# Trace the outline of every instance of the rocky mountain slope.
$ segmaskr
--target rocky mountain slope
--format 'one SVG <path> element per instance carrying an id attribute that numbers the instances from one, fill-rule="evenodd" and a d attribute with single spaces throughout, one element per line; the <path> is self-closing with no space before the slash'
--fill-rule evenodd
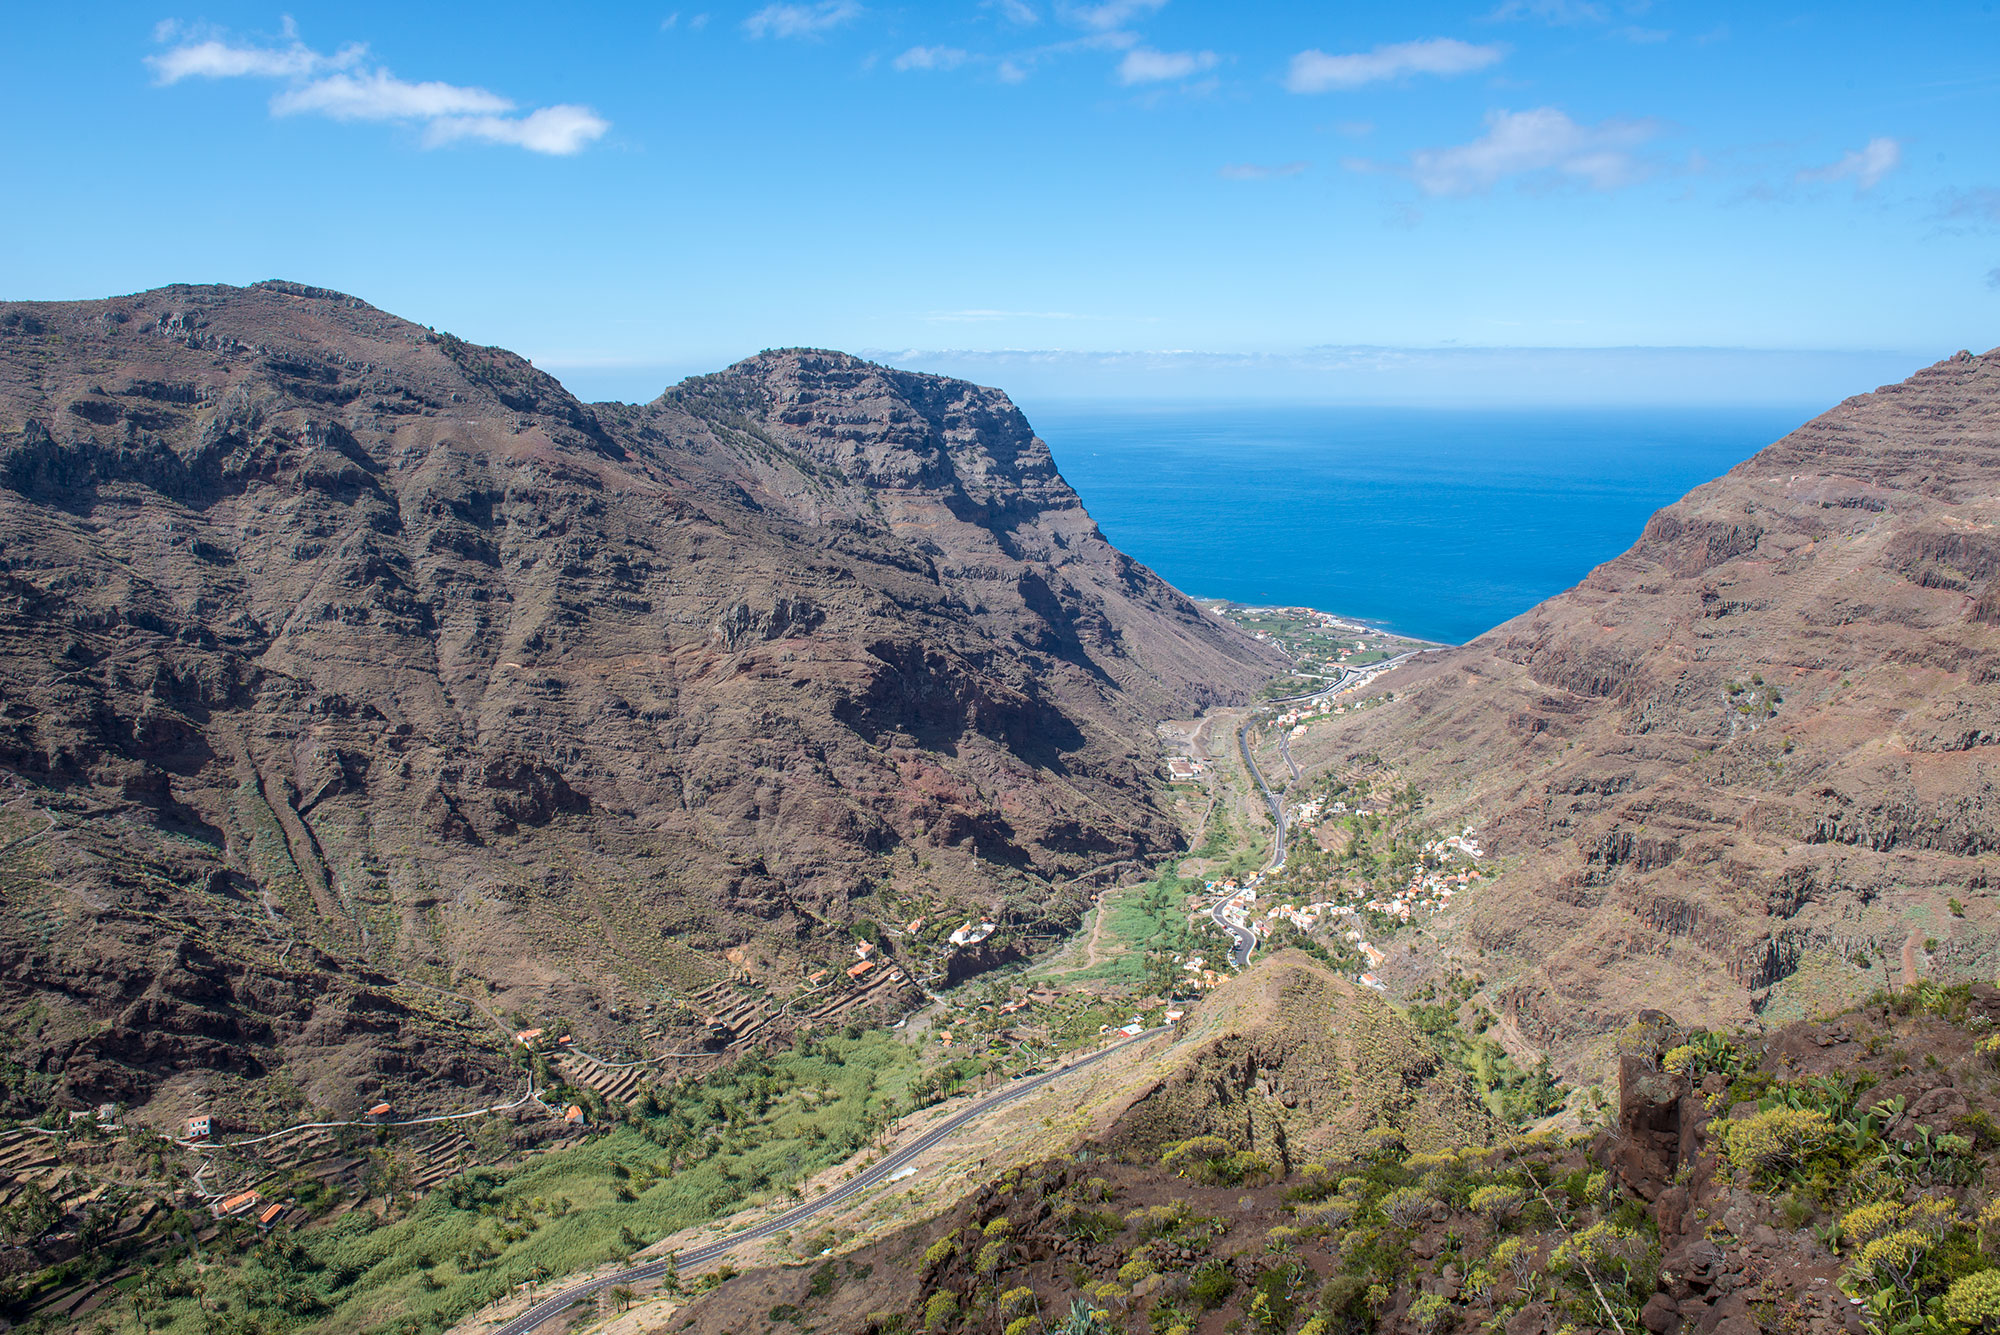
<path id="1" fill-rule="evenodd" d="M 1500 979 L 1499 998 L 1532 1040 L 1576 1055 L 1646 1005 L 1712 1024 L 1800 1015 L 1918 975 L 1992 972 L 1997 938 L 1991 869 L 2000 827 L 2000 353 L 1960 354 L 1895 385 L 1847 401 L 1654 516 L 1635 546 L 1578 585 L 1460 649 L 1431 655 L 1384 681 L 1396 702 L 1331 725 L 1293 752 L 1305 763 L 1392 771 L 1422 788 L 1437 826 L 1474 822 L 1505 870 L 1497 883 L 1466 898 L 1456 944 L 1461 964 Z"/>
<path id="2" fill-rule="evenodd" d="M 1175 1036 L 1175 1046 L 1157 1069 L 1098 1114 L 1094 1139 L 1124 1155 L 1155 1160 L 1165 1147 L 1197 1135 L 1220 1137 L 1266 1158 L 1281 1172 L 1333 1155 L 1356 1153 L 1373 1138 L 1389 1132 L 1416 1150 L 1438 1150 L 1485 1138 L 1491 1121 L 1463 1078 L 1391 1004 L 1296 950 L 1279 950 L 1211 993 Z"/>
<path id="3" fill-rule="evenodd" d="M 753 1270 L 636 1308 L 631 1330 L 772 1335 L 784 1330 L 1092 1335 L 1153 1330 L 1191 1335 L 1492 1332 L 1522 1335 L 1609 1329 L 1663 1335 L 1836 1335 L 1867 1330 L 1985 1331 L 2000 1312 L 2000 1127 L 1994 1077 L 2000 992 L 1985 983 L 1891 993 L 1825 1022 L 1796 1022 L 1754 1039 L 1687 1030 L 1656 1014 L 1621 1034 L 1619 1100 L 1604 1124 L 1583 1132 L 1468 1134 L 1437 1148 L 1387 1132 L 1285 1167 L 1238 1136 L 1199 1135 L 1150 1153 L 1105 1148 L 1005 1170 L 941 1216 L 821 1260 Z M 1272 1079 L 1311 1078 L 1311 1063 L 1271 1068 Z"/>
<path id="4" fill-rule="evenodd" d="M 517 356 L 428 331 L 334 292 L 272 282 L 249 288 L 175 287 L 104 302 L 0 304 L 0 760 L 13 778 L 0 924 L 15 1102 L 131 1100 L 277 1072 L 296 1102 L 349 1109 L 409 1083 L 495 1084 L 494 1038 L 517 1019 L 568 1019 L 587 1040 L 666 1046 L 695 1039 L 731 978 L 775 1001 L 816 971 L 851 964 L 854 925 L 927 917 L 931 934 L 991 913 L 1008 940 L 1075 920 L 1085 892 L 1067 881 L 1172 847 L 1178 832 L 1155 802 L 1153 721 L 1243 693 L 1278 665 L 1271 652 L 1216 621 L 1106 542 L 1019 412 L 1000 392 L 815 351 L 769 352 L 638 405 L 583 405 Z"/>

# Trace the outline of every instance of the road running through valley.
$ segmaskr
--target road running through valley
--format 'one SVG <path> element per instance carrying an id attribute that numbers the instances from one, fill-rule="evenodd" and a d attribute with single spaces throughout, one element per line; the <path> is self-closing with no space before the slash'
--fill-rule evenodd
<path id="1" fill-rule="evenodd" d="M 1210 919 L 1232 939 L 1231 962 L 1238 971 L 1246 967 L 1257 943 L 1256 931 L 1244 920 L 1231 916 L 1244 895 L 1251 893 L 1264 876 L 1284 868 L 1288 827 L 1282 798 L 1271 788 L 1254 759 L 1247 737 L 1256 720 L 1254 715 L 1238 729 L 1238 747 L 1246 769 L 1260 791 L 1270 811 L 1274 829 L 1272 853 L 1265 866 L 1234 895 L 1218 902 L 1210 909 Z M 1349 674 L 1333 685 L 1310 692 L 1267 702 L 1276 706 L 1336 696 L 1364 687 L 1385 673 L 1426 650 L 1414 650 L 1362 669 L 1349 669 Z M 1301 777 L 1287 746 L 1280 747 L 1296 778 Z"/>
<path id="2" fill-rule="evenodd" d="M 527 1335 L 573 1306 L 607 1288 L 656 1280 L 671 1270 L 689 1270 L 708 1263 L 745 1244 L 791 1228 L 896 1174 L 898 1170 L 972 1121 L 1059 1078 L 1079 1070 L 1128 1047 L 1169 1031 L 1171 1025 L 1155 1027 L 1069 1064 L 1017 1082 L 970 1105 L 895 1152 L 814 1200 L 717 1242 L 570 1287 L 546 1299 L 493 1330 L 492 1335 Z"/>

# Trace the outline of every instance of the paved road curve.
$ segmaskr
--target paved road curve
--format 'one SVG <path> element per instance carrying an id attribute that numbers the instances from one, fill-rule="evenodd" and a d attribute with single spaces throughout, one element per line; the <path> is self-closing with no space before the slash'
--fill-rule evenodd
<path id="1" fill-rule="evenodd" d="M 1254 716 L 1239 728 L 1237 744 L 1246 768 L 1260 790 L 1271 812 L 1275 833 L 1270 860 L 1251 882 L 1253 886 L 1263 875 L 1283 869 L 1288 829 L 1282 798 L 1268 785 L 1253 757 L 1246 737 L 1255 720 Z M 1282 705 L 1337 695 L 1366 684 L 1426 650 L 1409 651 L 1362 669 L 1348 668 L 1337 683 L 1302 694 L 1269 701 L 1268 705 Z M 1225 917 L 1226 910 L 1236 903 L 1236 896 L 1214 904 L 1210 911 L 1211 920 L 1232 938 L 1231 959 L 1236 970 L 1246 967 L 1258 941 L 1254 931 Z M 1291 757 L 1288 746 L 1280 742 L 1285 758 L 1298 778 L 1298 767 Z"/>
<path id="2" fill-rule="evenodd" d="M 1259 875 L 1280 869 L 1284 863 L 1287 827 L 1282 800 L 1269 786 L 1252 756 L 1246 737 L 1254 720 L 1244 722 L 1238 733 L 1239 751 L 1249 773 L 1260 789 L 1270 809 L 1275 831 L 1271 857 Z M 1232 938 L 1231 961 L 1236 970 L 1245 969 L 1258 940 L 1253 930 L 1226 917 L 1226 911 L 1237 902 L 1237 896 L 1216 902 L 1210 911 L 1211 920 Z"/>
<path id="3" fill-rule="evenodd" d="M 526 1335 L 585 1299 L 609 1287 L 634 1284 L 657 1279 L 671 1269 L 690 1270 L 714 1260 L 743 1245 L 790 1228 L 884 1180 L 971 1121 L 1058 1078 L 1092 1064 L 1126 1047 L 1166 1032 L 1171 1026 L 1159 1026 L 1061 1067 L 1019 1081 L 966 1107 L 907 1145 L 818 1198 L 750 1228 L 711 1244 L 570 1287 L 540 1302 L 522 1314 L 495 1328 L 491 1335 Z"/>

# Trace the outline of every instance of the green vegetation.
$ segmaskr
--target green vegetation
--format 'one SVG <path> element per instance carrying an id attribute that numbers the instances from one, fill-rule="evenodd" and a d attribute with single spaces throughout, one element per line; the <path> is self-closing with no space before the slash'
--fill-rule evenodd
<path id="1" fill-rule="evenodd" d="M 228 1329 L 279 1331 L 307 1326 L 330 1333 L 379 1329 L 440 1330 L 522 1283 L 546 1280 L 622 1257 L 663 1236 L 775 1191 L 866 1146 L 911 1100 L 918 1067 L 913 1049 L 879 1032 L 803 1042 L 790 1052 L 749 1054 L 732 1066 L 641 1099 L 621 1124 L 581 1145 L 540 1155 L 512 1173 L 483 1170 L 451 1180 L 405 1214 L 379 1222 L 371 1211 L 354 1210 L 323 1225 L 267 1238 L 233 1225 L 212 1245 L 167 1255 L 131 1288 L 124 1310 L 145 1329 L 184 1335 L 215 1329 L 215 1312 L 237 1314 Z"/>
<path id="2" fill-rule="evenodd" d="M 1415 1028 L 1448 1060 L 1468 1075 L 1489 1113 L 1502 1121 L 1519 1127 L 1561 1109 L 1566 1098 L 1546 1058 L 1531 1069 L 1524 1069 L 1496 1042 L 1486 1036 L 1494 1020 L 1490 1012 L 1476 1005 L 1469 1027 L 1459 1021 L 1460 1012 L 1478 990 L 1476 980 L 1462 975 L 1441 989 L 1434 984 L 1419 992 L 1405 1012 Z"/>

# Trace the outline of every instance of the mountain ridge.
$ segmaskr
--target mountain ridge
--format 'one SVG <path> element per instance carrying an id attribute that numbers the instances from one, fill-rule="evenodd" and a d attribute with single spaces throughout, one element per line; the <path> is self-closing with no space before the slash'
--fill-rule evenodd
<path id="1" fill-rule="evenodd" d="M 1154 719 L 1244 693 L 1279 661 L 1108 545 L 1020 413 L 1000 392 L 818 352 L 766 352 L 640 405 L 583 405 L 521 357 L 432 332 L 329 290 L 269 282 L 252 288 L 174 287 L 100 302 L 0 304 L 0 573 L 6 583 L 0 758 L 65 825 L 49 872 L 61 885 L 7 915 L 18 935 L 37 913 L 55 925 L 36 969 L 15 971 L 1 1009 L 53 1007 L 57 1020 L 24 1056 L 83 1100 L 196 1091 L 230 1063 L 253 1075 L 300 1060 L 317 1025 L 340 1058 L 309 1062 L 308 1101 L 345 1108 L 422 1077 L 414 1052 L 467 1051 L 489 1087 L 503 1075 L 486 1020 L 464 1007 L 434 1016 L 388 980 L 421 979 L 632 1047 L 701 1039 L 711 987 L 747 979 L 766 1024 L 808 973 L 839 961 L 860 919 L 994 914 L 1009 938 L 1074 922 L 1086 895 L 1058 882 L 1136 867 L 1180 838 L 1156 797 Z M 336 1005 L 291 968 L 304 957 L 380 979 Z M 196 934 L 221 977 L 178 985 L 175 961 Z M 188 1030 L 175 1052 L 142 1032 Z M 130 922 L 119 942 L 91 914 Z"/>
<path id="2" fill-rule="evenodd" d="M 1293 753 L 1325 765 L 1382 764 L 1426 790 L 1436 821 L 1477 823 L 1507 872 L 1463 907 L 1452 947 L 1462 963 L 1496 976 L 1495 997 L 1535 1040 L 1590 1068 L 1603 1058 L 1605 1037 L 1645 1006 L 1713 1026 L 1812 1014 L 1929 967 L 1956 974 L 1996 965 L 1988 853 L 2000 845 L 1994 746 L 2000 723 L 2000 351 L 1952 356 L 1898 384 L 1852 397 L 1653 516 L 1630 551 L 1596 568 L 1584 581 L 1469 643 L 1403 668 L 1389 682 L 1397 707 L 1332 723 Z"/>

